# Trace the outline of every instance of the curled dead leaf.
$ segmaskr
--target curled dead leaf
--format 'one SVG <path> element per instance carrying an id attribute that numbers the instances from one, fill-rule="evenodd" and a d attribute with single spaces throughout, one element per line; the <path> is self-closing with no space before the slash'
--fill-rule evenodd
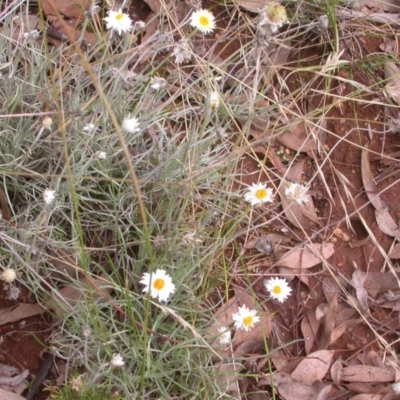
<path id="1" fill-rule="evenodd" d="M 6 308 L 0 310 L 0 326 L 10 323 L 19 321 L 22 319 L 28 318 L 43 313 L 47 310 L 38 304 L 34 304 L 20 303 L 18 305 Z"/>
<path id="2" fill-rule="evenodd" d="M 6 390 L 0 389 L 0 400 L 25 400 L 25 397 L 23 397 L 19 395 Z"/>
<path id="3" fill-rule="evenodd" d="M 111 293 L 111 286 L 108 282 L 107 275 L 104 273 L 97 277 L 89 279 L 85 277 L 81 278 L 78 282 L 67 286 L 57 291 L 53 291 L 51 296 L 45 305 L 47 308 L 53 310 L 58 317 L 61 318 L 70 313 L 75 305 L 85 296 L 89 293 L 92 299 L 97 299 L 99 300 L 103 298 L 105 293 Z"/>
<path id="4" fill-rule="evenodd" d="M 298 382 L 308 385 L 311 385 L 317 381 L 323 379 L 330 368 L 334 351 L 326 350 L 319 350 L 310 354 L 304 359 L 300 363 L 293 372 L 291 376 Z"/>
<path id="5" fill-rule="evenodd" d="M 310 354 L 318 332 L 322 320 L 316 318 L 315 310 L 308 310 L 306 314 L 303 318 L 301 324 L 301 330 L 305 343 L 305 351 L 307 355 Z"/>
<path id="6" fill-rule="evenodd" d="M 400 70 L 398 66 L 393 62 L 386 62 L 384 66 L 384 75 L 387 82 L 385 88 L 388 93 L 393 99 L 397 104 L 400 104 Z"/>
<path id="7" fill-rule="evenodd" d="M 361 168 L 363 184 L 368 198 L 373 205 L 375 209 L 375 214 L 376 220 L 380 230 L 384 233 L 390 236 L 396 237 L 400 237 L 400 229 L 390 214 L 388 209 L 385 203 L 381 199 L 378 192 L 377 188 L 374 182 L 367 151 L 368 147 L 365 145 L 362 151 Z"/>
<path id="8" fill-rule="evenodd" d="M 364 272 L 358 269 L 356 269 L 353 274 L 350 282 L 351 284 L 355 289 L 357 298 L 361 311 L 366 312 L 368 312 L 369 308 L 368 307 L 368 293 L 364 286 L 364 284 L 366 280 L 367 274 Z"/>
<path id="9" fill-rule="evenodd" d="M 230 325 L 234 322 L 232 316 L 234 314 L 238 312 L 238 302 L 236 297 L 233 297 L 225 303 L 222 306 L 218 308 L 214 315 L 213 321 L 207 331 L 207 336 L 214 338 L 216 338 L 220 332 L 219 331 L 220 327 L 224 327 L 228 329 Z"/>
<path id="10" fill-rule="evenodd" d="M 315 399 L 318 393 L 317 389 L 316 389 L 311 386 L 297 382 L 296 379 L 289 375 L 281 373 L 273 373 L 272 381 L 277 388 L 279 393 L 284 399 L 288 400 L 311 399 Z"/>
<path id="11" fill-rule="evenodd" d="M 383 399 L 383 395 L 379 394 L 358 394 L 358 395 L 351 397 L 350 400 L 379 400 Z"/>
<path id="12" fill-rule="evenodd" d="M 266 65 L 264 69 L 263 76 L 263 81 L 265 86 L 269 85 L 274 77 L 279 71 L 279 70 L 283 68 L 288 58 L 292 47 L 290 41 L 286 40 L 279 43 L 279 45 L 271 51 L 268 54 L 266 58 Z"/>
<path id="13" fill-rule="evenodd" d="M 254 12 L 258 12 L 264 8 L 266 3 L 266 0 L 239 0 L 237 3 L 239 6 L 249 11 Z"/>
<path id="14" fill-rule="evenodd" d="M 341 358 L 339 357 L 332 365 L 330 370 L 330 374 L 333 382 L 338 385 L 341 382 L 343 373 L 343 367 Z"/>
<path id="15" fill-rule="evenodd" d="M 400 238 L 400 231 L 399 227 L 394 220 L 389 211 L 387 207 L 384 208 L 375 210 L 375 215 L 377 223 L 381 231 L 387 235 Z"/>
<path id="16" fill-rule="evenodd" d="M 232 361 L 219 362 L 215 364 L 216 374 L 216 381 L 222 392 L 227 391 L 231 393 L 238 393 L 239 391 L 238 381 L 239 373 L 242 368 L 242 363 L 237 363 L 232 360 Z"/>
<path id="17" fill-rule="evenodd" d="M 352 365 L 344 368 L 343 373 L 342 380 L 349 382 L 363 382 L 367 383 L 378 382 L 393 382 L 395 378 L 395 372 L 393 371 L 365 365 Z"/>
<path id="18" fill-rule="evenodd" d="M 310 245 L 306 245 L 297 247 L 291 250 L 284 254 L 276 264 L 280 266 L 285 266 L 289 268 L 293 268 L 302 269 L 310 268 L 321 263 L 322 261 L 326 260 L 333 255 L 334 251 L 334 247 L 332 243 L 326 243 L 322 244 L 311 243 Z"/>
<path id="19" fill-rule="evenodd" d="M 400 257 L 400 243 L 397 243 L 392 249 L 389 255 L 390 258 L 395 259 L 399 259 Z"/>
<path id="20" fill-rule="evenodd" d="M 287 197 L 286 193 L 286 189 L 285 185 L 282 185 L 277 189 L 281 199 L 282 207 L 287 218 L 294 226 L 300 229 L 309 230 L 311 229 L 311 226 L 304 215 L 303 211 L 305 207 L 293 201 Z M 311 196 L 309 196 L 310 199 L 313 205 Z"/>
<path id="21" fill-rule="evenodd" d="M 317 151 L 319 147 L 324 145 L 325 141 L 327 123 L 325 118 L 323 116 L 315 122 L 315 118 L 309 120 L 305 117 L 304 119 L 291 121 L 289 126 L 288 131 L 279 136 L 278 139 L 282 144 L 290 149 L 297 151 L 309 153 L 310 152 Z"/>

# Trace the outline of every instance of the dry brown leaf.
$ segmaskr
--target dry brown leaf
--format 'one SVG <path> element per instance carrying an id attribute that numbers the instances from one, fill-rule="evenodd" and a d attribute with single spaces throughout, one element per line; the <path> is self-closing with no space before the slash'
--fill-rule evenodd
<path id="1" fill-rule="evenodd" d="M 320 222 L 316 213 L 314 203 L 311 194 L 307 196 L 308 201 L 304 204 L 299 204 L 293 201 L 286 196 L 286 187 L 285 182 L 283 182 L 278 189 L 278 192 L 281 198 L 283 208 L 286 216 L 292 224 L 300 229 L 311 229 L 308 220 L 312 221 L 320 226 Z M 296 183 L 300 183 L 302 177 L 305 161 L 303 160 L 291 166 L 288 170 L 284 171 L 284 177 L 285 181 Z"/>
<path id="2" fill-rule="evenodd" d="M 331 338 L 335 325 L 335 319 L 338 309 L 337 295 L 335 292 L 335 296 L 332 299 L 329 305 L 328 311 L 321 321 L 320 332 L 318 343 L 318 348 L 322 350 L 328 348 L 331 343 Z"/>
<path id="3" fill-rule="evenodd" d="M 382 273 L 373 273 L 368 273 L 365 281 L 364 286 L 373 297 L 375 297 L 379 294 L 388 290 L 398 290 L 400 287 L 399 274 L 394 275 L 392 272 Z"/>
<path id="4" fill-rule="evenodd" d="M 394 371 L 387 370 L 375 367 L 364 365 L 352 365 L 345 368 L 343 372 L 342 380 L 348 382 L 362 382 L 366 383 L 379 382 L 393 382 L 395 378 L 395 374 Z"/>
<path id="5" fill-rule="evenodd" d="M 100 299 L 104 297 L 103 294 L 107 294 L 111 293 L 111 286 L 109 285 L 105 288 L 101 288 L 108 282 L 106 274 L 102 274 L 98 277 L 88 279 L 84 277 L 79 280 L 80 287 L 77 282 L 74 286 L 66 286 L 55 293 L 53 292 L 51 298 L 46 302 L 45 306 L 49 309 L 53 310 L 58 317 L 60 318 L 70 313 L 71 309 L 83 298 L 89 295 L 95 299 Z"/>
<path id="6" fill-rule="evenodd" d="M 382 355 L 381 357 L 377 352 L 373 350 L 369 350 L 367 354 L 367 364 L 373 366 L 380 368 L 385 369 L 386 367 L 382 359 Z"/>
<path id="7" fill-rule="evenodd" d="M 392 12 L 400 12 L 400 5 L 398 1 L 399 0 L 358 0 L 353 3 L 352 4 L 352 8 L 356 10 L 360 10 L 365 7 L 372 9 L 376 12 L 377 11 Z"/>
<path id="8" fill-rule="evenodd" d="M 328 385 L 324 387 L 323 387 L 319 392 L 315 400 L 327 400 L 330 393 L 332 389 L 332 385 Z"/>
<path id="9" fill-rule="evenodd" d="M 257 13 L 258 12 L 264 8 L 266 4 L 266 0 L 238 0 L 236 4 L 237 4 L 241 7 L 249 11 Z"/>
<path id="10" fill-rule="evenodd" d="M 6 390 L 0 389 L 0 400 L 25 400 L 25 397 L 23 397 L 19 395 Z"/>
<path id="11" fill-rule="evenodd" d="M 146 31 L 142 38 L 141 43 L 141 47 L 143 55 L 140 60 L 140 64 L 147 62 L 152 56 L 152 51 L 149 51 L 153 43 L 152 38 L 158 29 L 159 24 L 159 20 L 158 16 L 154 12 L 150 12 L 147 16 L 145 21 L 146 25 Z"/>
<path id="12" fill-rule="evenodd" d="M 400 257 L 400 243 L 397 243 L 392 249 L 389 255 L 389 258 L 394 259 L 399 259 Z"/>
<path id="13" fill-rule="evenodd" d="M 238 383 L 238 379 L 239 373 L 243 367 L 241 363 L 236 363 L 233 361 L 229 362 L 223 361 L 225 362 L 219 362 L 215 364 L 216 374 L 216 381 L 218 385 L 222 392 L 227 391 L 231 393 L 238 393 L 239 389 Z"/>
<path id="14" fill-rule="evenodd" d="M 321 321 L 317 319 L 315 314 L 315 310 L 308 310 L 306 314 L 303 318 L 301 324 L 301 330 L 305 343 L 305 351 L 307 355 L 310 354 L 316 337 L 318 332 Z"/>
<path id="15" fill-rule="evenodd" d="M 309 230 L 311 229 L 311 226 L 303 215 L 301 207 L 298 203 L 293 201 L 287 197 L 285 192 L 287 187 L 283 184 L 278 188 L 278 192 L 281 199 L 282 207 L 287 218 L 294 226 L 300 229 Z"/>
<path id="16" fill-rule="evenodd" d="M 269 400 L 270 398 L 266 393 L 262 392 L 258 392 L 250 395 L 249 399 L 252 400 Z"/>
<path id="17" fill-rule="evenodd" d="M 311 385 L 315 382 L 324 378 L 326 374 L 329 370 L 334 352 L 329 350 L 319 350 L 310 354 L 304 359 L 299 364 L 291 375 L 296 381 L 307 385 Z"/>
<path id="18" fill-rule="evenodd" d="M 315 310 L 316 319 L 322 321 L 323 317 L 325 317 L 327 314 L 329 309 L 329 305 L 326 303 L 322 303 L 318 305 Z"/>
<path id="19" fill-rule="evenodd" d="M 365 144 L 362 151 L 361 164 L 361 171 L 363 184 L 368 198 L 371 203 L 375 209 L 380 209 L 384 208 L 384 204 L 380 198 L 375 184 L 374 182 L 369 160 L 368 155 L 368 148 L 367 144 Z"/>
<path id="20" fill-rule="evenodd" d="M 270 51 L 268 55 L 265 59 L 265 66 L 263 70 L 263 77 L 262 75 L 264 85 L 266 86 L 270 85 L 271 82 L 274 77 L 279 71 L 281 69 L 285 66 L 290 53 L 292 47 L 290 41 L 286 40 L 280 42 L 278 46 L 271 51 Z"/>
<path id="21" fill-rule="evenodd" d="M 354 308 L 349 308 L 345 306 L 345 308 L 343 308 L 337 313 L 336 318 L 336 326 L 338 326 L 342 323 L 347 321 L 353 318 L 357 312 Z"/>
<path id="22" fill-rule="evenodd" d="M 359 394 L 357 395 L 352 397 L 348 400 L 381 400 L 383 397 L 383 395 L 379 394 Z"/>
<path id="23" fill-rule="evenodd" d="M 384 75 L 387 82 L 385 86 L 385 89 L 397 104 L 400 104 L 400 70 L 398 66 L 393 62 L 389 61 L 384 64 Z"/>
<path id="24" fill-rule="evenodd" d="M 284 351 L 279 349 L 280 350 L 275 350 L 271 356 L 270 357 L 273 364 L 277 371 L 280 372 L 284 369 L 286 368 L 289 363 L 288 357 Z"/>
<path id="25" fill-rule="evenodd" d="M 12 391 L 16 393 L 22 393 L 28 386 L 27 378 L 29 374 L 29 370 L 25 370 L 19 373 L 18 370 L 17 371 L 14 375 L 10 376 L 0 376 L 0 385 L 2 389 Z"/>
<path id="26" fill-rule="evenodd" d="M 357 393 L 366 394 L 373 394 L 378 393 L 380 389 L 372 386 L 365 383 L 357 382 L 354 383 L 346 384 L 346 388 Z"/>
<path id="27" fill-rule="evenodd" d="M 285 266 L 289 268 L 305 269 L 310 268 L 321 263 L 322 261 L 327 259 L 333 255 L 334 251 L 334 246 L 332 243 L 328 243 L 320 244 L 312 243 L 312 244 L 294 248 L 295 249 L 291 250 L 284 254 L 276 264 L 280 266 Z"/>
<path id="28" fill-rule="evenodd" d="M 292 164 L 285 174 L 284 178 L 288 181 L 296 183 L 300 183 L 302 179 L 303 173 L 304 172 L 305 160 L 302 160 L 294 164 Z"/>
<path id="29" fill-rule="evenodd" d="M 349 328 L 351 326 L 362 321 L 361 319 L 350 319 L 348 320 L 343 322 L 336 326 L 333 330 L 330 339 L 330 341 L 329 345 L 331 345 L 335 343 Z"/>
<path id="30" fill-rule="evenodd" d="M 284 276 L 289 282 L 293 280 L 295 277 L 299 278 L 301 282 L 302 282 L 307 286 L 309 286 L 309 282 L 310 278 L 308 274 L 304 271 L 306 270 L 289 268 L 281 266 L 278 269 L 279 275 Z"/>
<path id="31" fill-rule="evenodd" d="M 47 310 L 38 304 L 30 304 L 20 303 L 18 305 L 6 308 L 0 310 L 0 326 L 10 323 L 20 321 L 20 320 L 44 313 Z"/>
<path id="32" fill-rule="evenodd" d="M 325 277 L 322 282 L 323 284 L 322 286 L 323 292 L 328 303 L 330 303 L 335 296 L 336 296 L 339 289 L 338 285 L 336 283 L 333 279 L 329 277 Z"/>
<path id="33" fill-rule="evenodd" d="M 66 19 L 68 19 L 68 24 L 71 26 L 76 27 L 79 23 L 84 21 L 85 17 L 85 13 L 90 7 L 92 3 L 92 0 L 41 0 L 41 6 L 44 12 L 48 18 L 57 16 L 54 10 L 56 10 Z M 56 29 L 61 27 L 61 25 L 57 24 L 53 27 Z"/>
<path id="34" fill-rule="evenodd" d="M 386 207 L 384 208 L 375 210 L 375 215 L 377 223 L 381 231 L 387 235 L 395 237 L 400 238 L 400 231 L 399 227 L 389 212 L 388 208 Z"/>
<path id="35" fill-rule="evenodd" d="M 278 389 L 279 394 L 286 400 L 299 400 L 301 399 L 314 400 L 318 394 L 318 390 L 311 386 L 300 383 L 297 382 L 294 378 L 289 375 L 278 373 L 273 373 L 273 383 Z"/>
<path id="36" fill-rule="evenodd" d="M 302 120 L 296 120 L 291 122 L 288 131 L 279 136 L 278 139 L 283 145 L 295 151 L 305 152 L 307 153 L 317 151 L 319 147 L 324 145 L 325 141 L 327 123 L 325 117 L 318 121 L 317 125 L 313 122 Z"/>
<path id="37" fill-rule="evenodd" d="M 216 337 L 219 333 L 219 328 L 224 327 L 228 329 L 230 325 L 234 322 L 232 316 L 234 314 L 238 312 L 238 302 L 236 297 L 232 297 L 229 301 L 223 304 L 214 314 L 213 321 L 207 331 L 207 336 L 212 337 Z"/>
<path id="38" fill-rule="evenodd" d="M 373 205 L 375 209 L 375 214 L 376 220 L 380 230 L 384 233 L 390 236 L 396 237 L 400 237 L 400 230 L 398 226 L 390 214 L 388 209 L 385 203 L 380 198 L 375 184 L 373 178 L 368 157 L 367 145 L 365 145 L 362 151 L 361 166 L 362 178 L 364 187 L 369 200 Z"/>
<path id="39" fill-rule="evenodd" d="M 334 383 L 338 385 L 341 382 L 343 373 L 343 367 L 341 358 L 339 357 L 332 365 L 330 371 L 331 378 Z"/>
<path id="40" fill-rule="evenodd" d="M 357 299 L 359 303 L 361 311 L 365 312 L 369 312 L 368 301 L 367 302 L 368 297 L 368 293 L 366 289 L 364 288 L 364 284 L 366 280 L 367 274 L 364 272 L 358 269 L 356 269 L 353 274 L 350 282 L 353 287 L 355 288 L 356 292 Z"/>

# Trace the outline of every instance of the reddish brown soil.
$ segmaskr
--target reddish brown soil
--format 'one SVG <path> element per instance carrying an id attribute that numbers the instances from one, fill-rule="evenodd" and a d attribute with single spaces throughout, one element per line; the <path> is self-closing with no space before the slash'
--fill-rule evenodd
<path id="1" fill-rule="evenodd" d="M 17 368 L 21 371 L 28 369 L 30 373 L 27 381 L 32 382 L 35 378 L 43 362 L 48 338 L 50 330 L 50 324 L 46 316 L 41 315 L 24 319 L 20 321 L 1 326 L 0 331 L 1 344 L 0 363 L 13 366 Z M 21 295 L 19 299 L 12 301 L 8 300 L 8 292 L 4 290 L 3 285 L 0 283 L 0 299 L 1 309 L 12 307 L 20 303 L 31 303 L 35 301 L 32 295 L 25 288 L 21 288 Z M 38 393 L 33 400 L 43 400 L 48 398 L 48 392 Z"/>

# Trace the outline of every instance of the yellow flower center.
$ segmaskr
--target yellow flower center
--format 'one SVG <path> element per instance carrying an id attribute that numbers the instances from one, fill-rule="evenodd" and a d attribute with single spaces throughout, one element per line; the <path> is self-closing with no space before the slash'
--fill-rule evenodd
<path id="1" fill-rule="evenodd" d="M 268 194 L 267 190 L 263 188 L 264 189 L 258 189 L 255 193 L 256 198 L 260 200 L 261 200 L 265 199 L 268 195 Z"/>
<path id="2" fill-rule="evenodd" d="M 252 324 L 253 320 L 253 316 L 249 315 L 251 316 L 248 316 L 243 319 L 243 323 L 245 327 L 249 327 Z"/>
<path id="3" fill-rule="evenodd" d="M 120 13 L 117 13 L 116 18 L 117 21 L 119 21 L 123 19 L 124 15 L 122 12 L 118 12 Z"/>
<path id="4" fill-rule="evenodd" d="M 266 10 L 265 12 L 267 20 L 272 24 L 279 24 L 285 22 L 287 17 L 286 15 L 286 11 L 284 7 L 284 6 L 276 4 L 271 4 Z"/>
<path id="5" fill-rule="evenodd" d="M 209 25 L 209 19 L 205 16 L 201 16 L 199 20 L 200 25 L 206 27 Z"/>
<path id="6" fill-rule="evenodd" d="M 282 290 L 280 286 L 274 286 L 272 290 L 275 295 L 277 295 L 281 294 Z"/>
<path id="7" fill-rule="evenodd" d="M 153 286 L 155 289 L 159 291 L 162 290 L 165 285 L 165 281 L 162 279 L 159 278 L 154 281 Z"/>

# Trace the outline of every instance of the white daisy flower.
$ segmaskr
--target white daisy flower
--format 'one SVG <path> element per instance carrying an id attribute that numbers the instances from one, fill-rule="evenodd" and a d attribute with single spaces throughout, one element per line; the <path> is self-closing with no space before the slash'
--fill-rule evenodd
<path id="1" fill-rule="evenodd" d="M 107 156 L 106 152 L 102 151 L 96 151 L 95 156 L 99 159 L 103 160 L 107 158 Z"/>
<path id="2" fill-rule="evenodd" d="M 220 97 L 218 92 L 217 91 L 213 91 L 210 95 L 209 100 L 209 105 L 210 103 L 211 108 L 215 109 L 219 107 L 220 101 Z"/>
<path id="3" fill-rule="evenodd" d="M 205 33 L 205 34 L 210 33 L 214 30 L 216 26 L 215 22 L 215 18 L 211 12 L 207 10 L 202 9 L 192 13 L 190 25 L 194 27 L 200 31 L 200 32 Z"/>
<path id="4" fill-rule="evenodd" d="M 268 202 L 273 202 L 274 196 L 273 189 L 269 188 L 267 188 L 265 184 L 259 183 L 257 184 L 253 183 L 251 187 L 249 187 L 248 191 L 244 196 L 245 200 L 251 203 L 251 205 L 256 205 Z"/>
<path id="5" fill-rule="evenodd" d="M 49 205 L 55 200 L 56 196 L 56 191 L 48 188 L 44 190 L 43 195 L 44 202 L 48 205 Z"/>
<path id="6" fill-rule="evenodd" d="M 134 117 L 130 117 L 130 115 L 124 118 L 122 124 L 122 129 L 129 133 L 135 133 L 140 131 L 140 127 L 139 129 L 140 124 L 138 119 Z"/>
<path id="7" fill-rule="evenodd" d="M 85 125 L 85 126 L 81 129 L 86 132 L 91 133 L 95 132 L 97 129 L 97 128 L 93 123 L 89 123 Z"/>
<path id="8" fill-rule="evenodd" d="M 128 14 L 123 13 L 121 9 L 117 10 L 119 11 L 109 10 L 108 12 L 108 16 L 103 19 L 106 21 L 106 29 L 110 29 L 113 31 L 117 31 L 120 36 L 123 32 L 127 32 L 132 29 L 132 21 Z"/>
<path id="9" fill-rule="evenodd" d="M 1 274 L 1 278 L 7 283 L 11 283 L 17 278 L 17 274 L 15 270 L 13 269 L 7 268 L 9 269 L 5 269 Z"/>
<path id="10" fill-rule="evenodd" d="M 269 291 L 272 298 L 277 300 L 282 303 L 286 300 L 286 298 L 290 295 L 292 290 L 289 286 L 287 281 L 285 279 L 277 278 L 272 278 L 264 282 L 265 287 Z"/>
<path id="11" fill-rule="evenodd" d="M 228 328 L 222 326 L 218 328 L 219 336 L 218 340 L 221 345 L 229 345 L 231 342 L 231 333 Z"/>
<path id="12" fill-rule="evenodd" d="M 166 87 L 167 83 L 167 82 L 164 78 L 158 77 L 154 77 L 151 79 L 150 86 L 151 88 L 157 91 Z"/>
<path id="13" fill-rule="evenodd" d="M 259 24 L 260 26 L 267 25 L 271 26 L 271 31 L 274 33 L 278 31 L 278 29 L 288 22 L 288 20 L 285 7 L 280 4 L 279 2 L 275 1 L 270 1 L 264 9 L 261 14 L 261 19 Z"/>
<path id="14" fill-rule="evenodd" d="M 110 364 L 114 367 L 122 367 L 125 363 L 120 355 L 121 354 L 114 354 L 112 359 L 110 360 Z"/>
<path id="15" fill-rule="evenodd" d="M 146 293 L 150 292 L 150 296 L 153 298 L 157 298 L 161 301 L 167 302 L 169 297 L 175 292 L 175 286 L 172 282 L 172 278 L 167 274 L 165 270 L 158 269 L 153 273 L 144 273 L 140 283 L 144 285 L 143 292 Z"/>
<path id="16" fill-rule="evenodd" d="M 301 205 L 309 201 L 309 196 L 307 193 L 309 189 L 309 186 L 304 186 L 300 184 L 289 182 L 286 189 L 285 190 L 285 194 L 287 198 L 291 200 L 296 202 Z"/>
<path id="17" fill-rule="evenodd" d="M 187 42 L 183 40 L 179 40 L 175 45 L 173 49 L 173 55 L 175 56 L 175 60 L 176 64 L 180 64 L 191 60 L 192 56 L 192 54 L 190 50 L 190 48 Z"/>
<path id="18" fill-rule="evenodd" d="M 257 310 L 250 310 L 246 305 L 242 305 L 244 306 L 238 308 L 238 313 L 232 315 L 233 321 L 234 319 L 234 324 L 236 329 L 245 329 L 243 330 L 248 331 L 255 326 L 254 325 L 254 324 L 259 322 L 261 317 L 257 316 Z"/>

